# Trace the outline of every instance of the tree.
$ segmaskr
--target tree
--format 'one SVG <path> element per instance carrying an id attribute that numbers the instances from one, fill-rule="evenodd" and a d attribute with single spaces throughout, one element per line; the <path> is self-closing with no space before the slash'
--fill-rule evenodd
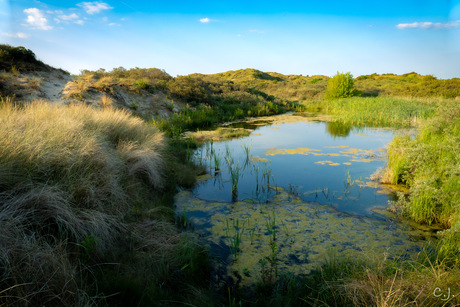
<path id="1" fill-rule="evenodd" d="M 354 95 L 355 91 L 353 88 L 354 85 L 353 76 L 350 72 L 345 73 L 341 73 L 337 72 L 337 74 L 333 77 L 328 80 L 326 92 L 325 93 L 325 97 L 329 99 L 342 98 L 350 97 Z"/>

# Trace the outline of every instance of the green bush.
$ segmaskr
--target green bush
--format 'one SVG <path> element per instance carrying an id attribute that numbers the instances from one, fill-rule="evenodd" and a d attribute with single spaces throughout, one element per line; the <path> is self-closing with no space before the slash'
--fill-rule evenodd
<path id="1" fill-rule="evenodd" d="M 14 47 L 4 44 L 0 44 L 0 70 L 11 71 L 13 66 L 15 70 L 24 71 L 33 71 L 38 69 L 42 69 L 47 68 L 45 64 L 37 59 L 35 54 L 30 50 L 22 46 Z"/>
<path id="2" fill-rule="evenodd" d="M 333 77 L 328 80 L 327 86 L 325 94 L 325 97 L 329 99 L 341 98 L 345 98 L 353 96 L 355 94 L 353 77 L 350 72 L 345 73 L 341 73 L 337 72 L 337 74 Z"/>

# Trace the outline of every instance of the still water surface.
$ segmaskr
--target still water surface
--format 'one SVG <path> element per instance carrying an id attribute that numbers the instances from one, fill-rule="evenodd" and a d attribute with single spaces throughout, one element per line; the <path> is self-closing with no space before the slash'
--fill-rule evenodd
<path id="1" fill-rule="evenodd" d="M 331 122 L 293 115 L 285 115 L 271 118 L 269 122 L 258 123 L 257 128 L 247 137 L 221 142 L 208 143 L 194 152 L 196 161 L 205 165 L 209 172 L 192 191 L 181 191 L 176 198 L 177 213 L 209 242 L 211 254 L 215 255 L 223 272 L 247 284 L 270 273 L 292 272 L 296 274 L 308 274 L 333 253 L 353 257 L 358 254 L 364 257 L 394 257 L 418 251 L 422 243 L 414 237 L 420 237 L 417 231 L 399 222 L 384 210 L 393 196 L 371 179 L 371 175 L 385 164 L 385 147 L 392 139 L 396 132 L 392 130 L 368 128 L 358 130 Z"/>

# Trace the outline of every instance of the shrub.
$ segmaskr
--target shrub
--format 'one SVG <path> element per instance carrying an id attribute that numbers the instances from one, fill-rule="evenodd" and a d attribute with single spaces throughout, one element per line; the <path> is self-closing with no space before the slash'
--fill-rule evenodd
<path id="1" fill-rule="evenodd" d="M 333 77 L 328 80 L 327 86 L 325 94 L 325 97 L 329 99 L 342 98 L 350 97 L 354 95 L 356 91 L 353 89 L 354 83 L 352 74 L 349 72 L 345 73 L 341 73 L 337 72 L 337 74 Z"/>
<path id="2" fill-rule="evenodd" d="M 32 71 L 46 68 L 45 64 L 37 59 L 35 54 L 30 50 L 22 46 L 14 47 L 4 44 L 0 44 L 0 70 L 11 71 L 13 66 L 14 66 L 16 70 L 23 71 Z"/>

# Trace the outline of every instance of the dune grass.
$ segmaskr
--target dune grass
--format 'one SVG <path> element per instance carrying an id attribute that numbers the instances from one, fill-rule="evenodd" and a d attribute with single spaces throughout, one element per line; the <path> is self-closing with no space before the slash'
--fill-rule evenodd
<path id="1" fill-rule="evenodd" d="M 155 127 L 122 111 L 106 108 L 97 110 L 84 105 L 52 105 L 42 102 L 16 105 L 3 99 L 0 104 L 0 223 L 2 230 L 0 236 L 0 304 L 13 305 L 75 305 L 104 304 L 118 291 L 117 284 L 122 279 L 127 288 L 136 287 L 138 292 L 128 295 L 130 300 L 138 303 L 145 295 L 144 302 L 152 303 L 165 294 L 156 288 L 163 282 L 166 294 L 185 286 L 177 280 L 189 280 L 187 276 L 205 272 L 206 263 L 201 255 L 202 251 L 191 236 L 181 233 L 173 226 L 174 216 L 171 199 L 177 183 L 171 174 L 179 172 L 168 157 L 169 146 L 161 132 Z M 114 271 L 114 279 L 107 280 L 107 274 Z M 118 296 L 119 303 L 129 298 Z M 182 274 L 172 273 L 182 268 Z M 145 272 L 137 277 L 134 272 Z"/>

